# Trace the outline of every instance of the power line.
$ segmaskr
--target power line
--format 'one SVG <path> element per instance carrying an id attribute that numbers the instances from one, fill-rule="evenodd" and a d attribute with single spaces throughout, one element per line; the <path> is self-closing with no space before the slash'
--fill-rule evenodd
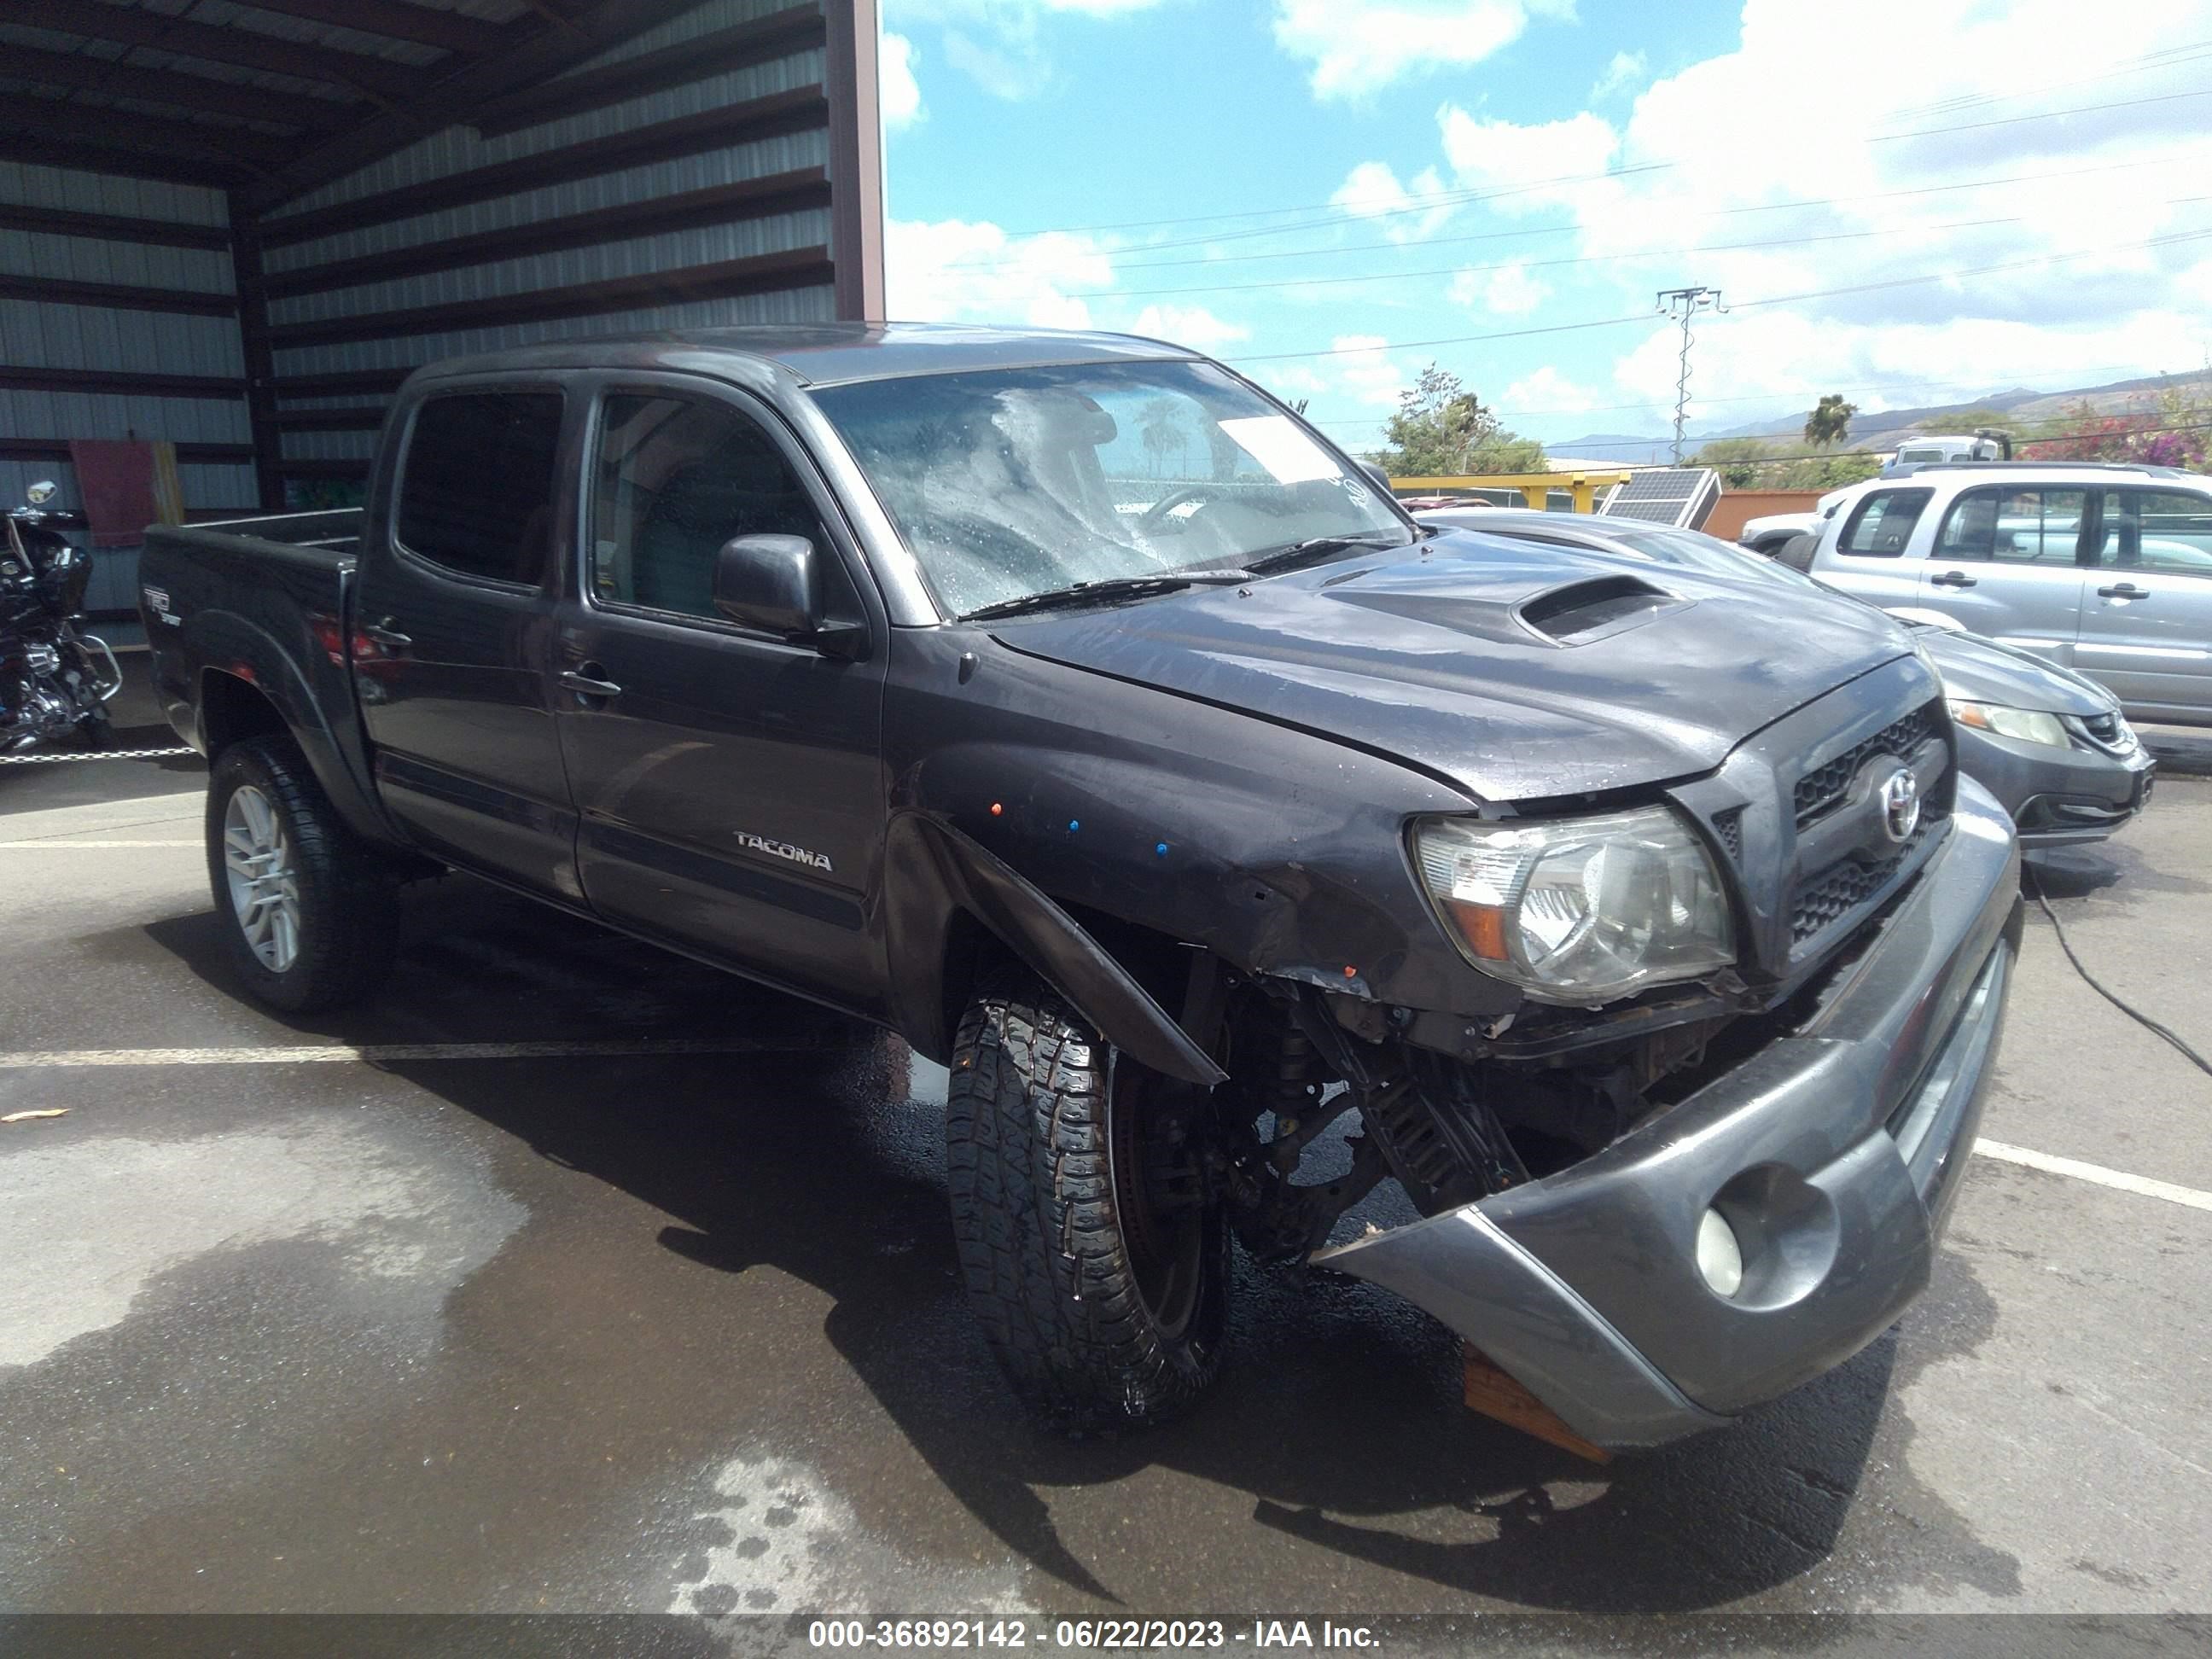
<path id="1" fill-rule="evenodd" d="M 1860 394 L 1921 389 L 1986 386 L 1987 380 L 1917 379 L 1833 385 L 1789 392 L 1779 391 L 1699 398 L 1699 404 L 1778 402 L 1799 397 L 1814 398 L 1830 392 Z M 1495 409 L 1491 411 L 1502 418 L 1517 419 L 1638 411 L 1662 407 L 1656 399 L 1627 404 L 1541 409 Z M 2074 367 L 2055 372 L 2069 375 L 2100 374 L 2136 368 L 2134 363 L 2124 362 Z M 1349 411 L 1331 410 L 1325 416 L 1307 415 L 1310 422 L 1320 425 L 1349 425 L 1366 418 Z M 2154 371 L 2138 371 L 2139 379 L 2179 378 Z M 1892 411 L 1869 411 L 1877 416 Z"/>
<path id="2" fill-rule="evenodd" d="M 2173 234 L 2128 243 L 2118 243 L 1982 266 L 1935 271 L 1915 276 L 1742 301 L 1730 307 L 1735 312 L 1980 275 L 1985 275 L 2127 251 L 2176 245 L 2212 238 L 2212 229 Z M 1645 314 L 1517 330 L 1302 351 L 1250 355 L 1227 358 L 1230 362 L 1260 362 L 1413 349 L 1612 326 L 1650 320 Z"/>
<path id="3" fill-rule="evenodd" d="M 1515 259 L 1485 264 L 1424 267 L 1418 270 L 1315 277 L 1276 278 L 1236 283 L 1188 285 L 1150 289 L 1093 289 L 1066 290 L 1072 298 L 1134 298 L 1346 285 L 1493 272 L 1515 268 L 1530 270 L 1732 251 L 1754 251 L 1895 236 L 1915 235 L 2022 223 L 2019 215 L 1996 218 L 1830 233 L 1789 238 L 1765 238 L 1750 241 L 1567 256 L 1538 260 Z M 2211 198 L 2197 196 L 2166 204 L 2173 206 Z"/>
<path id="4" fill-rule="evenodd" d="M 1671 161 L 1644 163 L 1591 173 L 1555 176 L 1498 189 L 1474 187 L 1407 195 L 1401 205 L 1358 217 L 1376 219 L 1434 210 L 1438 207 L 1462 205 L 1471 201 L 1522 193 L 1555 185 L 1604 181 L 1657 171 L 1676 170 L 1685 163 Z M 1868 135 L 1865 143 L 1883 143 L 2074 116 L 2212 96 L 2211 88 L 2077 106 L 2020 115 L 1916 129 L 1902 132 Z M 1349 210 L 1334 201 L 1324 204 L 1123 223 L 1046 227 L 1006 233 L 1010 235 L 1079 234 L 1153 224 L 1220 222 L 1270 213 L 1329 212 L 1318 224 L 1338 223 Z M 1249 228 L 1189 241 L 1150 244 L 1158 249 L 1212 240 L 1240 240 L 1307 227 L 1284 225 Z"/>
<path id="5" fill-rule="evenodd" d="M 2091 167 L 2014 174 L 1885 191 L 1749 204 L 1705 210 L 1688 216 L 1705 218 L 1788 211 L 2078 178 L 2153 167 L 2172 170 L 2177 159 L 2170 155 L 2128 161 L 2103 163 Z M 1350 252 L 1403 250 L 1415 244 L 1395 240 L 1235 254 L 1204 255 L 1167 260 L 1115 260 L 1115 269 L 1125 271 L 1290 258 L 1310 258 Z M 1418 246 L 1424 248 L 1475 242 L 1568 234 L 1584 228 L 1577 223 L 1419 238 Z M 954 264 L 945 269 L 981 271 L 1002 268 L 996 264 L 985 265 Z M 1002 262 L 1004 268 L 1012 268 L 1019 262 Z"/>

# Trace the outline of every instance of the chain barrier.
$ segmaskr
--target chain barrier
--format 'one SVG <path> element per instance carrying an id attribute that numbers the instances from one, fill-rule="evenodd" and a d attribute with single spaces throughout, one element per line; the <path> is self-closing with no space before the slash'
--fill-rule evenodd
<path id="1" fill-rule="evenodd" d="M 0 766 L 163 758 L 185 756 L 195 752 L 187 746 L 162 748 L 0 756 Z"/>

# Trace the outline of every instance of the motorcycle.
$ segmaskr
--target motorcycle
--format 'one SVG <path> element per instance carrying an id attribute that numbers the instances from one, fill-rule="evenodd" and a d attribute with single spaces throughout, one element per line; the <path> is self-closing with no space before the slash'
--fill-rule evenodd
<path id="1" fill-rule="evenodd" d="M 55 483 L 40 480 L 27 491 L 27 504 L 5 514 L 6 542 L 0 552 L 0 755 L 13 754 L 74 732 L 89 748 L 108 747 L 112 731 L 106 705 L 122 687 L 123 677 L 113 653 L 103 641 L 79 630 L 92 558 L 46 525 L 42 506 L 55 494 Z"/>

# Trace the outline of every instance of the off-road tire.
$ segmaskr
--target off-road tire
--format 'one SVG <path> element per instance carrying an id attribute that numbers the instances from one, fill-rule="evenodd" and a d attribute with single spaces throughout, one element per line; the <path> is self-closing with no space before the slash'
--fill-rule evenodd
<path id="1" fill-rule="evenodd" d="M 957 1248 L 969 1302 L 1000 1364 L 1023 1400 L 1050 1420 L 1076 1432 L 1164 1421 L 1199 1399 L 1218 1374 L 1226 1333 L 1230 1285 L 1229 1233 L 1218 1203 L 1206 1212 L 1189 1310 L 1172 1329 L 1156 1318 L 1142 1291 L 1115 1197 L 1109 1119 L 1117 1056 L 1055 993 L 1024 972 L 988 981 L 967 1010 L 958 1030 L 947 1097 L 948 1179 Z"/>
<path id="2" fill-rule="evenodd" d="M 306 1012 L 337 1006 L 360 998 L 384 979 L 396 946 L 398 918 L 396 875 L 388 862 L 340 820 L 295 743 L 286 736 L 260 736 L 223 749 L 212 767 L 205 822 L 210 878 L 228 961 L 254 998 L 286 1012 Z M 275 971 L 258 959 L 242 927 L 229 891 L 224 854 L 224 817 L 233 793 L 248 783 L 258 788 L 273 805 L 289 843 L 299 899 L 299 940 L 296 958 L 283 972 Z"/>

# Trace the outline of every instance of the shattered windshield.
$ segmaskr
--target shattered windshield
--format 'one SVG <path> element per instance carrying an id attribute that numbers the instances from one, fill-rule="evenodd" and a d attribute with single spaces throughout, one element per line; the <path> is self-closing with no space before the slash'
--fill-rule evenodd
<path id="1" fill-rule="evenodd" d="M 862 467 L 899 532 L 946 607 L 957 615 L 1085 584 L 1237 566 L 1246 558 L 1316 538 L 1413 533 L 1372 482 L 1322 447 L 1301 424 L 1212 365 L 1186 362 L 1135 362 L 897 378 L 823 389 L 812 394 Z"/>

